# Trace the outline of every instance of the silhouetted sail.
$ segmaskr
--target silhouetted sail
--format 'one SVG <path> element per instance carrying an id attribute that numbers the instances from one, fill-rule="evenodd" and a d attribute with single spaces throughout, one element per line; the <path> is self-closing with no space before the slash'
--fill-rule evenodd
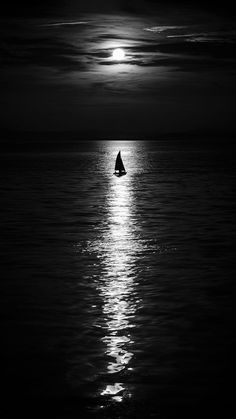
<path id="1" fill-rule="evenodd" d="M 114 174 L 117 176 L 121 176 L 126 174 L 126 171 L 121 157 L 120 150 L 119 152 L 116 159 L 115 166 L 115 170 Z"/>

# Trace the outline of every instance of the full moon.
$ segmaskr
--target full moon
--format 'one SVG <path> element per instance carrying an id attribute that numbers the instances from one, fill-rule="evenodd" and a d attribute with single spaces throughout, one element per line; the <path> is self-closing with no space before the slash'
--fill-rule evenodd
<path id="1" fill-rule="evenodd" d="M 119 48 L 115 49 L 113 52 L 113 56 L 112 54 L 113 59 L 117 61 L 121 61 L 124 60 L 125 56 L 125 53 L 123 49 Z"/>

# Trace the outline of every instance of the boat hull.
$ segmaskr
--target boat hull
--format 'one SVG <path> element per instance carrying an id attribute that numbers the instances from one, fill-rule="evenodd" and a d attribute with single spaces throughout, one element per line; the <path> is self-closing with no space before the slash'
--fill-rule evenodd
<path id="1" fill-rule="evenodd" d="M 121 177 L 127 174 L 127 172 L 119 173 L 114 172 L 113 174 L 117 177 Z"/>

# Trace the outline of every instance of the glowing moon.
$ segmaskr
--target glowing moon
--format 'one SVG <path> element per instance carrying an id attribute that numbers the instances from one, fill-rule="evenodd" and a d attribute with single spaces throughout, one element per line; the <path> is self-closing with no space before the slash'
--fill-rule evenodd
<path id="1" fill-rule="evenodd" d="M 121 61 L 124 60 L 125 56 L 125 53 L 123 49 L 119 48 L 118 48 L 114 50 L 112 56 L 113 59 L 117 61 Z"/>

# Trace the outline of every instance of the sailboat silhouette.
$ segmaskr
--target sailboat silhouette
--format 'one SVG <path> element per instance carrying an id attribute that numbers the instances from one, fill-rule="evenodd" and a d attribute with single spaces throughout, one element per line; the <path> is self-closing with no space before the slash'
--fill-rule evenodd
<path id="1" fill-rule="evenodd" d="M 125 175 L 126 175 L 127 172 L 126 171 L 122 160 L 120 150 L 116 158 L 115 166 L 115 170 L 114 175 L 116 175 L 118 177 Z"/>

